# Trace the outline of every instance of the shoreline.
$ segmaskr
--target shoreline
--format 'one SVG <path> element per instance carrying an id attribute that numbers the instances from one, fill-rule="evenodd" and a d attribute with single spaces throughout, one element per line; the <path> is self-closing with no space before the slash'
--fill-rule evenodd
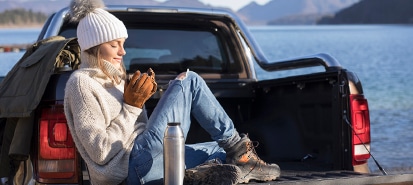
<path id="1" fill-rule="evenodd" d="M 28 24 L 26 25 L 0 25 L 0 29 L 21 29 L 19 28 L 24 29 L 33 29 L 35 28 L 38 29 L 36 28 L 40 29 L 42 28 L 44 24 Z"/>

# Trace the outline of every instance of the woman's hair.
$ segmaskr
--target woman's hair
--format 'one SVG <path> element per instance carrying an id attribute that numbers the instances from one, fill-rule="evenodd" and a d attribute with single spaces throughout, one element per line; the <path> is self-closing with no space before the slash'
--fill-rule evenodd
<path id="1" fill-rule="evenodd" d="M 111 75 L 103 65 L 103 63 L 104 59 L 101 57 L 100 52 L 100 48 L 101 44 L 96 46 L 95 46 L 84 51 L 90 55 L 95 56 L 97 60 L 97 64 L 98 68 L 102 70 L 105 75 L 112 81 L 113 85 L 118 84 L 120 84 L 122 79 L 126 79 L 126 71 L 124 65 L 122 64 L 120 70 L 122 74 L 120 77 L 116 75 Z"/>

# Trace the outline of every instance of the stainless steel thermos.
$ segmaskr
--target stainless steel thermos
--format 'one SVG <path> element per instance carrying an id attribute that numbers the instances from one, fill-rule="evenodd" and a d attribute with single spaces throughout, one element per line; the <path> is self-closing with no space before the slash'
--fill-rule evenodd
<path id="1" fill-rule="evenodd" d="M 167 127 L 164 134 L 164 148 L 163 152 L 164 160 L 164 185 L 182 185 L 184 177 L 185 169 L 185 142 L 183 132 L 179 122 L 171 122 L 167 124 Z"/>

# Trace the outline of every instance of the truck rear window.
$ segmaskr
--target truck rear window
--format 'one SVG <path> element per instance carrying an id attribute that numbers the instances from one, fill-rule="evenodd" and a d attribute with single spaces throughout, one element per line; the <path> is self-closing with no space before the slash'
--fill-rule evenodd
<path id="1" fill-rule="evenodd" d="M 227 62 L 227 57 L 223 53 L 223 48 L 218 37 L 210 32 L 206 31 L 186 30 L 145 29 L 128 29 L 129 38 L 125 44 L 127 55 L 124 57 L 125 69 L 134 71 L 138 69 L 146 71 L 146 68 L 151 67 L 165 72 L 172 71 L 184 71 L 188 68 L 195 71 L 204 72 L 221 72 Z"/>
<path id="2" fill-rule="evenodd" d="M 126 70 L 131 73 L 137 70 L 145 71 L 150 67 L 155 70 L 158 74 L 177 74 L 188 69 L 201 73 L 236 73 L 240 71 L 240 66 L 234 62 L 222 37 L 212 30 L 188 29 L 178 28 L 180 29 L 162 28 L 128 28 L 128 38 L 125 43 L 125 49 L 127 54 L 123 57 Z M 72 37 L 76 36 L 76 32 L 74 28 L 64 30 L 59 34 L 66 37 Z"/>

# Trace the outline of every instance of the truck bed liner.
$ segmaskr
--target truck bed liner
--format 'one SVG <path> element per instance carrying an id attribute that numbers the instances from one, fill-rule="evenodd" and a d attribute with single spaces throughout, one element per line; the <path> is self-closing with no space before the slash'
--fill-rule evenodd
<path id="1" fill-rule="evenodd" d="M 339 171 L 317 172 L 305 172 L 301 171 L 297 172 L 293 171 L 282 171 L 281 177 L 275 181 L 265 182 L 254 182 L 252 181 L 248 184 L 253 185 L 259 185 L 266 184 L 270 185 L 274 184 L 293 185 L 298 185 L 296 184 L 305 185 L 335 185 L 339 184 L 341 185 L 346 184 L 353 185 L 357 185 L 361 184 L 366 185 L 366 184 L 373 185 L 407 185 L 412 183 L 413 179 L 413 174 L 397 174 L 391 175 L 369 174 L 365 174 L 349 171 Z"/>

